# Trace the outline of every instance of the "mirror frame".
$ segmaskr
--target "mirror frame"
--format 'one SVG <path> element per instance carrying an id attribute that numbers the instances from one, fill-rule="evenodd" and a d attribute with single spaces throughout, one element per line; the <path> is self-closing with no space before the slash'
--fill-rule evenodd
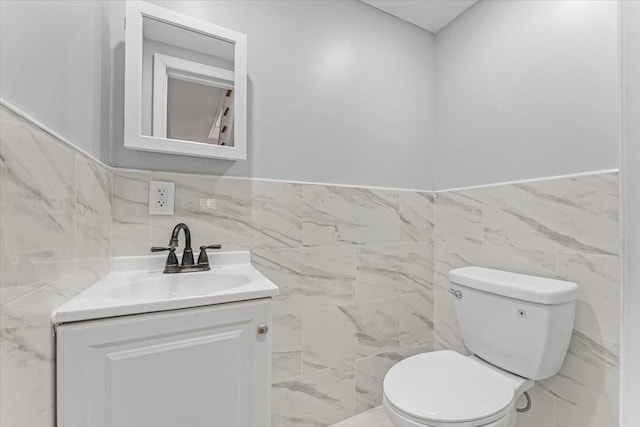
<path id="1" fill-rule="evenodd" d="M 124 144 L 125 148 L 142 151 L 232 160 L 246 160 L 247 146 L 247 35 L 160 7 L 141 1 L 126 1 L 125 42 L 125 71 Z M 141 135 L 142 112 L 141 108 L 143 53 L 143 17 L 149 18 L 226 41 L 234 43 L 234 146 L 226 146 Z"/>

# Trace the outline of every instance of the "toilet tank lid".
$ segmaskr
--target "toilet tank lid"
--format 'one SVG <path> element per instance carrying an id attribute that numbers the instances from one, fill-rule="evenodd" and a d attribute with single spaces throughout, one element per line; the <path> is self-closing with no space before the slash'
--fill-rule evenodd
<path id="1" fill-rule="evenodd" d="M 451 270 L 448 275 L 451 282 L 467 287 L 516 299 L 547 305 L 561 304 L 575 300 L 578 287 L 576 283 L 565 281 L 509 272 L 474 266 Z"/>

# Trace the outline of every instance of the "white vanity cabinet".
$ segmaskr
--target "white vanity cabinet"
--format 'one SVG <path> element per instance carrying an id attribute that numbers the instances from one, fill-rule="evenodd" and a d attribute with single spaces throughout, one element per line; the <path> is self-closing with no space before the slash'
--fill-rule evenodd
<path id="1" fill-rule="evenodd" d="M 267 330 L 271 320 L 270 297 L 255 300 L 63 324 L 57 326 L 57 427 L 257 427 L 270 425 L 271 331 Z"/>

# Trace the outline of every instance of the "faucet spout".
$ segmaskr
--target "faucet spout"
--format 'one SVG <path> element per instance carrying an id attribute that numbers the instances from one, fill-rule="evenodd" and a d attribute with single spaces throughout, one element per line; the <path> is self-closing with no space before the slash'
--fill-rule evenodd
<path id="1" fill-rule="evenodd" d="M 174 247 L 178 247 L 178 239 L 180 231 L 184 231 L 185 237 L 185 248 L 183 253 L 182 262 L 182 267 L 188 266 L 192 266 L 194 262 L 193 254 L 191 246 L 191 235 L 189 227 L 183 223 L 179 223 L 173 229 L 170 241 L 169 246 Z"/>

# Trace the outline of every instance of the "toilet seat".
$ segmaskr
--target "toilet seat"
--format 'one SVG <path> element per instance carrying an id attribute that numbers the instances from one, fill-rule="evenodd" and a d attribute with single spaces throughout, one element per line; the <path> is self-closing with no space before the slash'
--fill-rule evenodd
<path id="1" fill-rule="evenodd" d="M 383 385 L 385 405 L 399 415 L 420 425 L 439 426 L 473 427 L 486 425 L 505 416 L 513 410 L 516 390 L 513 381 L 480 363 L 453 351 L 446 350 L 420 354 L 407 358 L 393 366 L 385 376 Z"/>

